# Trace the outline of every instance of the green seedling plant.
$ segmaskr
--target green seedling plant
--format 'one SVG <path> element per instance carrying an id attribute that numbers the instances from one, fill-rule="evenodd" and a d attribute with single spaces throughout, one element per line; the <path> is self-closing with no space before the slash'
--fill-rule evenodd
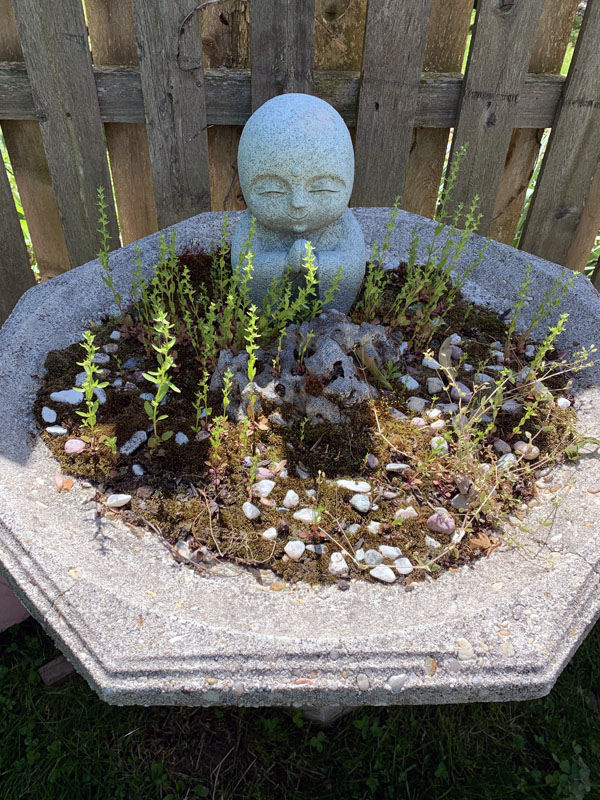
<path id="1" fill-rule="evenodd" d="M 391 237 L 396 225 L 396 218 L 400 207 L 401 197 L 397 196 L 391 209 L 383 241 L 381 245 L 376 240 L 373 244 L 368 262 L 363 295 L 363 299 L 358 309 L 359 313 L 366 319 L 372 319 L 376 318 L 383 301 L 385 291 L 389 284 L 390 277 L 383 268 L 385 257 L 391 245 Z"/>
<path id="2" fill-rule="evenodd" d="M 306 335 L 301 334 L 301 339 L 298 348 L 297 371 L 300 373 L 304 373 L 306 369 L 305 363 L 305 359 L 310 346 L 311 341 L 314 339 L 314 330 L 309 330 Z"/>
<path id="3" fill-rule="evenodd" d="M 212 410 L 208 405 L 209 375 L 208 370 L 204 369 L 203 373 L 198 385 L 193 403 L 193 407 L 195 412 L 195 422 L 191 429 L 196 433 L 197 438 L 202 431 L 206 431 Z"/>
<path id="4" fill-rule="evenodd" d="M 226 432 L 227 410 L 230 403 L 230 394 L 233 376 L 232 370 L 228 368 L 224 374 L 224 383 L 222 393 L 223 414 L 215 418 L 211 427 L 210 434 L 210 445 L 213 457 L 213 461 L 218 462 L 219 458 L 219 452 L 223 436 Z"/>
<path id="5" fill-rule="evenodd" d="M 160 414 L 159 409 L 169 390 L 179 393 L 180 389 L 172 382 L 170 372 L 175 364 L 172 351 L 177 339 L 171 334 L 172 325 L 169 321 L 163 307 L 157 311 L 154 321 L 154 327 L 155 339 L 152 346 L 156 353 L 158 367 L 154 371 L 143 373 L 143 377 L 156 387 L 153 401 L 144 401 L 144 408 L 153 428 L 153 433 L 147 442 L 152 455 L 158 446 L 172 437 L 174 431 L 170 430 L 159 433 L 157 424 L 168 417 L 167 413 Z"/>
<path id="6" fill-rule="evenodd" d="M 108 230 L 109 222 L 107 212 L 108 206 L 105 199 L 104 187 L 99 187 L 97 191 L 97 204 L 99 215 L 100 251 L 99 249 L 98 257 L 102 270 L 101 278 L 106 285 L 112 292 L 114 301 L 119 310 L 119 314 L 123 317 L 122 301 L 121 296 L 115 289 L 112 275 L 109 266 L 109 255 L 111 238 Z"/>
<path id="7" fill-rule="evenodd" d="M 81 419 L 81 425 L 89 431 L 89 436 L 82 436 L 83 441 L 88 441 L 93 451 L 97 444 L 97 415 L 99 407 L 99 401 L 97 397 L 97 390 L 101 390 L 108 386 L 108 382 L 100 382 L 97 375 L 102 369 L 93 361 L 97 352 L 97 348 L 94 342 L 95 337 L 90 330 L 85 330 L 81 345 L 84 349 L 85 356 L 82 362 L 77 362 L 83 369 L 86 376 L 81 387 L 74 387 L 75 391 L 83 393 L 86 406 L 85 410 L 79 410 L 75 412 Z"/>

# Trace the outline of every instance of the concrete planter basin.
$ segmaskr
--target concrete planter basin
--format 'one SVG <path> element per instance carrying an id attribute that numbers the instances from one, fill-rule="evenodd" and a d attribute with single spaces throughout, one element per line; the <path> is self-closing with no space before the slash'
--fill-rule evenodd
<path id="1" fill-rule="evenodd" d="M 249 571 L 224 568 L 222 574 L 207 579 L 177 564 L 154 533 L 140 538 L 120 522 L 97 517 L 91 487 L 77 480 L 71 492 L 57 493 L 53 476 L 60 470 L 37 435 L 31 408 L 48 351 L 75 343 L 91 320 L 112 309 L 112 296 L 101 280 L 99 263 L 94 261 L 26 292 L 0 333 L 0 565 L 16 593 L 102 699 L 114 704 L 240 705 L 317 707 L 513 700 L 543 696 L 550 688 L 600 613 L 600 492 L 600 459 L 590 456 L 555 468 L 553 481 L 564 488 L 526 518 L 526 530 L 511 529 L 514 541 L 487 558 L 408 591 L 401 585 L 385 586 L 358 582 L 345 592 L 332 587 L 289 586 L 278 593 L 260 585 Z M 472 298 L 503 312 L 512 307 L 528 260 L 533 266 L 532 300 L 525 312 L 526 319 L 563 268 L 493 242 L 467 289 Z M 599 343 L 600 296 L 581 275 L 562 305 L 571 314 L 562 345 Z M 576 376 L 576 407 L 580 432 L 600 436 L 600 369 L 595 367 Z M 223 215 L 205 213 L 178 225 L 178 244 L 208 248 L 218 237 Z M 393 242 L 393 257 L 405 257 L 412 228 L 417 224 L 425 245 L 434 231 L 432 222 L 401 211 Z M 132 245 L 111 255 L 116 289 L 128 297 L 134 250 Z M 385 228 L 387 209 L 356 209 L 368 246 Z M 145 264 L 149 264 L 159 242 L 157 234 L 140 241 Z M 476 238 L 461 260 L 466 265 L 482 244 Z"/>

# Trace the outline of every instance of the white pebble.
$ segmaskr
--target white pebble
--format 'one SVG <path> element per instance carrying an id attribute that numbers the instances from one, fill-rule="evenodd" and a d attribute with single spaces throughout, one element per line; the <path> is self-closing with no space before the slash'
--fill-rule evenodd
<path id="1" fill-rule="evenodd" d="M 65 390 L 51 393 L 50 400 L 54 402 L 64 403 L 72 405 L 79 405 L 83 398 L 83 393 L 75 390 L 76 389 Z"/>
<path id="2" fill-rule="evenodd" d="M 571 402 L 566 398 L 560 397 L 562 398 L 558 398 L 556 402 L 558 407 L 562 409 L 567 409 L 571 406 Z"/>
<path id="3" fill-rule="evenodd" d="M 405 508 L 401 508 L 396 511 L 395 516 L 396 519 L 401 519 L 405 520 L 416 519 L 418 518 L 418 513 L 411 504 Z"/>
<path id="4" fill-rule="evenodd" d="M 47 432 L 54 436 L 66 435 L 69 431 L 67 429 L 59 425 L 50 426 L 45 428 Z"/>
<path id="5" fill-rule="evenodd" d="M 275 527 L 271 527 L 267 529 L 262 533 L 262 538 L 265 540 L 273 540 L 277 538 L 277 531 Z"/>
<path id="6" fill-rule="evenodd" d="M 385 558 L 395 559 L 401 557 L 402 555 L 400 548 L 393 546 L 385 545 L 381 545 L 378 549 L 382 556 Z"/>
<path id="7" fill-rule="evenodd" d="M 189 439 L 186 434 L 182 432 L 178 432 L 175 436 L 175 442 L 179 445 L 183 445 L 188 443 Z"/>
<path id="8" fill-rule="evenodd" d="M 408 575 L 413 571 L 413 567 L 409 559 L 405 557 L 400 557 L 395 560 L 394 564 L 400 574 L 404 575 Z"/>
<path id="9" fill-rule="evenodd" d="M 111 494 L 106 501 L 106 506 L 113 508 L 118 508 L 123 506 L 127 504 L 131 501 L 131 495 L 127 494 Z"/>
<path id="10" fill-rule="evenodd" d="M 244 514 L 249 520 L 253 520 L 258 518 L 261 514 L 260 510 L 254 505 L 246 500 L 242 506 L 242 510 Z"/>
<path id="11" fill-rule="evenodd" d="M 139 477 L 144 475 L 145 471 L 142 465 L 138 463 L 136 463 L 132 465 L 132 470 L 133 474 Z"/>
<path id="12" fill-rule="evenodd" d="M 431 440 L 431 449 L 435 454 L 440 455 L 447 455 L 449 451 L 448 444 L 446 440 L 442 436 L 434 436 Z"/>
<path id="13" fill-rule="evenodd" d="M 118 341 L 121 337 L 121 333 L 117 330 L 113 330 L 115 331 L 112 331 L 109 337 L 111 340 Z"/>
<path id="14" fill-rule="evenodd" d="M 290 489 L 286 494 L 282 504 L 287 508 L 292 508 L 296 507 L 299 503 L 300 498 L 298 494 L 294 490 Z"/>
<path id="15" fill-rule="evenodd" d="M 410 469 L 410 465 L 404 463 L 398 462 L 391 462 L 386 465 L 386 471 L 391 472 L 403 472 Z"/>
<path id="16" fill-rule="evenodd" d="M 85 371 L 81 371 L 83 372 L 78 373 L 75 378 L 75 386 L 80 388 L 83 384 L 87 376 Z"/>
<path id="17" fill-rule="evenodd" d="M 55 422 L 57 417 L 56 411 L 46 406 L 42 407 L 42 419 L 46 422 L 51 424 Z"/>
<path id="18" fill-rule="evenodd" d="M 374 549 L 368 549 L 364 554 L 364 562 L 368 565 L 375 566 L 381 564 L 383 561 L 383 557 L 381 553 Z"/>
<path id="19" fill-rule="evenodd" d="M 423 427 L 426 425 L 426 421 L 422 418 L 418 416 L 416 416 L 411 419 L 411 424 L 416 427 Z"/>
<path id="20" fill-rule="evenodd" d="M 371 507 L 371 500 L 367 495 L 363 494 L 354 494 L 350 500 L 350 504 L 354 507 L 353 508 L 361 513 L 365 513 L 369 511 Z"/>
<path id="21" fill-rule="evenodd" d="M 368 482 L 356 480 L 357 481 L 341 479 L 337 481 L 337 486 L 348 490 L 356 493 L 365 494 L 371 492 L 371 487 Z"/>
<path id="22" fill-rule="evenodd" d="M 338 552 L 334 552 L 331 556 L 328 571 L 335 576 L 343 576 L 348 574 L 349 569 L 342 553 Z"/>
<path id="23" fill-rule="evenodd" d="M 380 581 L 392 584 L 396 580 L 396 576 L 391 568 L 386 566 L 381 565 L 377 566 L 370 570 L 370 576 Z"/>
<path id="24" fill-rule="evenodd" d="M 517 459 L 514 453 L 508 453 L 503 455 L 498 459 L 497 464 L 497 468 L 500 470 L 507 470 L 516 465 Z"/>
<path id="25" fill-rule="evenodd" d="M 445 429 L 446 427 L 446 422 L 442 419 L 437 419 L 430 423 L 430 426 L 429 426 L 432 431 L 441 431 Z"/>
<path id="26" fill-rule="evenodd" d="M 426 534 L 425 538 L 425 542 L 428 547 L 432 549 L 438 549 L 441 547 L 441 543 L 432 537 Z"/>
<path id="27" fill-rule="evenodd" d="M 305 545 L 302 541 L 298 540 L 292 540 L 285 545 L 284 550 L 287 556 L 292 560 L 296 561 L 300 559 L 304 553 L 305 549 Z"/>
<path id="28" fill-rule="evenodd" d="M 421 413 L 425 409 L 430 402 L 426 399 L 415 396 L 409 399 L 407 403 L 407 407 L 412 411 L 417 413 Z"/>
<path id="29" fill-rule="evenodd" d="M 441 364 L 435 359 L 431 357 L 425 356 L 422 361 L 422 365 L 425 367 L 436 370 L 441 369 Z"/>
<path id="30" fill-rule="evenodd" d="M 376 521 L 370 521 L 367 527 L 368 532 L 375 535 L 379 533 L 381 528 L 381 523 Z"/>
<path id="31" fill-rule="evenodd" d="M 293 518 L 296 520 L 313 524 L 318 524 L 320 518 L 320 514 L 316 510 L 308 508 L 303 508 L 293 514 Z"/>
<path id="32" fill-rule="evenodd" d="M 256 483 L 252 486 L 251 491 L 252 495 L 255 496 L 264 498 L 269 496 L 275 486 L 275 481 L 267 479 L 265 479 Z"/>

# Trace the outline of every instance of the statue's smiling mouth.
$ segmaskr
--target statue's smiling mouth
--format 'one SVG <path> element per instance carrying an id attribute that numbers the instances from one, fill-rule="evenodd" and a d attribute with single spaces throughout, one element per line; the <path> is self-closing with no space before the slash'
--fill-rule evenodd
<path id="1" fill-rule="evenodd" d="M 307 212 L 302 216 L 295 216 L 291 214 L 287 215 L 293 220 L 297 222 L 301 221 L 307 218 L 308 216 L 308 212 Z"/>

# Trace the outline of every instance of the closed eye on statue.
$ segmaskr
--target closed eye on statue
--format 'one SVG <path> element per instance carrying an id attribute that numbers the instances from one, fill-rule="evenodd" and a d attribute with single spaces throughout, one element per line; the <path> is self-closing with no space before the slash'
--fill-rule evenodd
<path id="1" fill-rule="evenodd" d="M 252 186 L 254 192 L 260 195 L 274 195 L 285 194 L 287 190 L 287 186 L 279 178 L 268 176 L 264 176 L 264 177 L 257 179 L 253 187 Z"/>
<path id="2" fill-rule="evenodd" d="M 344 187 L 344 183 L 340 179 L 327 177 L 328 178 L 321 178 L 314 181 L 308 188 L 308 192 L 318 192 L 339 193 Z"/>

